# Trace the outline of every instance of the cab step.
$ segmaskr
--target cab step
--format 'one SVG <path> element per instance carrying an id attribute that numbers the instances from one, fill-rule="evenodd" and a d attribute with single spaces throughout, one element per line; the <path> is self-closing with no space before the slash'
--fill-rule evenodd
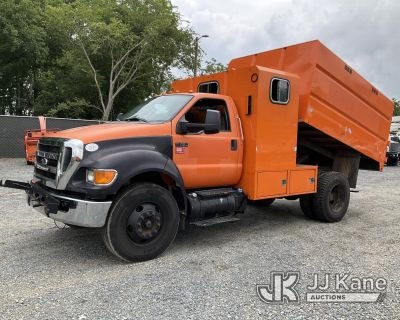
<path id="1" fill-rule="evenodd" d="M 217 217 L 209 219 L 198 221 L 192 222 L 189 224 L 194 225 L 200 227 L 207 227 L 218 224 L 223 223 L 225 223 L 239 221 L 240 219 L 236 217 L 230 216 L 225 216 L 221 217 Z"/>
<path id="2" fill-rule="evenodd" d="M 222 197 L 237 193 L 242 194 L 242 191 L 237 189 L 229 188 L 220 188 L 216 189 L 212 189 L 198 190 L 189 194 L 192 196 L 197 196 L 201 198 L 211 198 Z"/>

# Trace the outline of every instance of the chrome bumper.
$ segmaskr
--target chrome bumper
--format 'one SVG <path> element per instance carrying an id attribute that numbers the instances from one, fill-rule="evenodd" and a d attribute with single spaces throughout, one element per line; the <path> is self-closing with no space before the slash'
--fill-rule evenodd
<path id="1" fill-rule="evenodd" d="M 77 226 L 97 228 L 104 227 L 108 213 L 112 203 L 111 201 L 102 201 L 104 202 L 90 201 L 57 195 L 46 190 L 32 186 L 33 187 L 28 194 L 28 204 L 42 214 L 52 219 L 68 224 Z"/>

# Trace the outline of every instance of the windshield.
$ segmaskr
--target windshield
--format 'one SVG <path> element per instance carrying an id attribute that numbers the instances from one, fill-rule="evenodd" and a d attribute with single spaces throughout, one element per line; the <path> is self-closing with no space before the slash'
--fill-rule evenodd
<path id="1" fill-rule="evenodd" d="M 119 121 L 133 121 L 156 122 L 163 122 L 171 120 L 194 96 L 190 95 L 164 95 L 162 96 L 154 97 L 133 108 L 133 109 L 119 117 Z"/>

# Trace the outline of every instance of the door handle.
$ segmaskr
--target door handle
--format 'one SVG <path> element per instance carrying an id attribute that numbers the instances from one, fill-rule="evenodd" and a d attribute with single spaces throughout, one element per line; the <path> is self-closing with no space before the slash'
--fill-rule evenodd
<path id="1" fill-rule="evenodd" d="M 236 139 L 232 139 L 231 142 L 231 151 L 236 151 L 237 149 L 237 145 L 238 147 L 237 141 Z"/>

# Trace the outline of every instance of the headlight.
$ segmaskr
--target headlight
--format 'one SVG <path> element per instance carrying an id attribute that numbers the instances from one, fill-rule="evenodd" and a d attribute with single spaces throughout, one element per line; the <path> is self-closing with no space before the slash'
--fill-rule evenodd
<path id="1" fill-rule="evenodd" d="M 112 169 L 88 169 L 87 172 L 87 181 L 96 185 L 108 185 L 112 184 L 115 180 L 117 176 L 117 171 Z"/>

